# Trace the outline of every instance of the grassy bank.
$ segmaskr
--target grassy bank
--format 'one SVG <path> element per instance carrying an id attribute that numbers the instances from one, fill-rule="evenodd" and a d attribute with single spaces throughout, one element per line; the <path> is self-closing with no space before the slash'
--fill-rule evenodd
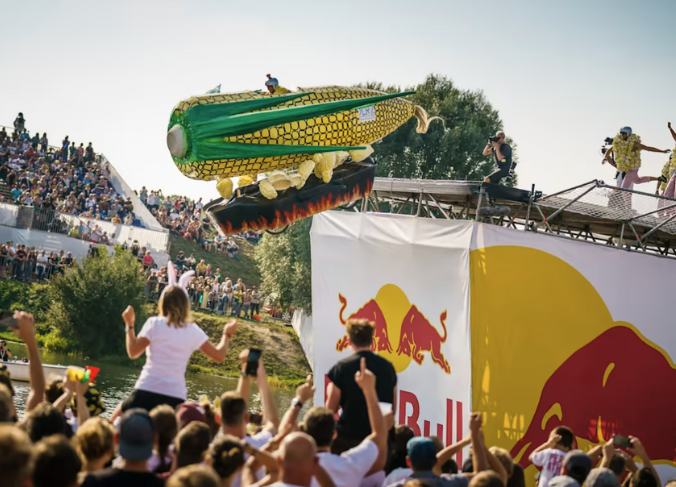
<path id="1" fill-rule="evenodd" d="M 285 386 L 294 387 L 303 382 L 311 370 L 303 352 L 297 337 L 293 329 L 279 325 L 265 324 L 253 320 L 238 319 L 238 329 L 225 360 L 222 364 L 217 364 L 198 352 L 191 357 L 189 368 L 191 372 L 205 372 L 219 375 L 236 377 L 240 375 L 241 366 L 238 357 L 241 351 L 248 348 L 258 348 L 262 350 L 262 359 L 272 386 Z M 224 326 L 229 320 L 228 318 L 210 314 L 194 313 L 193 318 L 206 332 L 213 342 L 220 340 Z"/>
<path id="2" fill-rule="evenodd" d="M 238 359 L 241 350 L 249 348 L 257 348 L 263 350 L 262 357 L 272 387 L 295 387 L 303 382 L 311 370 L 295 333 L 292 328 L 279 325 L 270 324 L 239 318 L 238 329 L 223 364 L 216 363 L 199 352 L 194 353 L 190 360 L 188 368 L 189 373 L 204 373 L 237 378 L 240 374 L 240 363 Z M 212 342 L 219 342 L 223 328 L 231 318 L 210 314 L 194 312 L 193 319 L 208 335 Z M 145 361 L 145 355 L 134 361 L 124 355 L 100 357 L 97 362 L 116 364 L 138 368 L 142 367 Z M 10 330 L 0 328 L 0 338 L 21 342 Z M 50 344 L 46 343 L 45 336 L 38 335 L 39 343 L 54 352 L 61 352 L 61 350 L 51 350 Z M 143 324 L 137 322 L 137 333 Z M 120 329 L 122 334 L 123 327 L 121 319 Z M 81 356 L 72 352 L 68 355 Z M 156 311 L 151 308 L 149 315 Z"/>
<path id="3" fill-rule="evenodd" d="M 210 264 L 213 270 L 220 268 L 224 277 L 229 277 L 235 284 L 240 277 L 248 288 L 252 285 L 260 286 L 261 281 L 261 277 L 254 259 L 255 246 L 243 239 L 235 239 L 239 249 L 237 257 L 233 258 L 228 257 L 226 253 L 208 252 L 201 248 L 199 244 L 187 241 L 183 238 L 170 236 L 170 253 L 172 260 L 176 257 L 180 251 L 183 251 L 186 257 L 193 253 L 198 262 L 203 258 L 206 264 Z"/>

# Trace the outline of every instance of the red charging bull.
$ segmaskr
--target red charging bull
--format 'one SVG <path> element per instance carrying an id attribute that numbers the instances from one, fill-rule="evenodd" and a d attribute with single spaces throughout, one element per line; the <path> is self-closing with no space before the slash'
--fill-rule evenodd
<path id="1" fill-rule="evenodd" d="M 525 468 L 529 463 L 528 457 L 533 450 L 547 441 L 550 431 L 559 425 L 569 426 L 576 436 L 596 444 L 609 441 L 615 434 L 639 438 L 651 459 L 675 461 L 676 457 L 676 414 L 672 411 L 676 398 L 676 372 L 662 351 L 652 346 L 637 335 L 633 329 L 623 326 L 614 326 L 571 355 L 548 379 L 542 391 L 537 409 L 524 437 L 515 444 L 511 451 L 513 457 L 523 450 L 520 463 Z"/>

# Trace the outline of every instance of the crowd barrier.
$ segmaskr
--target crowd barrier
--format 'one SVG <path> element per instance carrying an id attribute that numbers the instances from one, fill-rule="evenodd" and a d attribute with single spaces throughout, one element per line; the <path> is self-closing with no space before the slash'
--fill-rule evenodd
<path id="1" fill-rule="evenodd" d="M 47 210 L 39 208 L 13 205 L 5 203 L 0 203 L 0 225 L 12 227 L 36 230 L 66 235 L 69 228 L 80 225 L 84 223 L 93 222 L 100 227 L 102 233 L 106 231 L 112 245 L 127 243 L 130 247 L 136 241 L 140 247 L 145 247 L 149 250 L 157 252 L 169 252 L 169 232 L 164 229 L 160 231 L 86 218 L 80 216 L 67 214 L 52 210 Z"/>

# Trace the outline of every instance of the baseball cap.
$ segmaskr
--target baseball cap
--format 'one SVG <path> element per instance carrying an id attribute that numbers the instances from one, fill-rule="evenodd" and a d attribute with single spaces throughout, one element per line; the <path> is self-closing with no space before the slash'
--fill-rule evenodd
<path id="1" fill-rule="evenodd" d="M 426 462 L 436 462 L 437 449 L 433 442 L 430 438 L 420 437 L 414 437 L 407 442 L 407 455 L 414 467 Z"/>
<path id="2" fill-rule="evenodd" d="M 619 482 L 616 475 L 608 468 L 598 468 L 593 470 L 592 469 L 585 482 L 586 487 L 619 487 Z"/>
<path id="3" fill-rule="evenodd" d="M 122 416 L 119 429 L 119 455 L 124 459 L 134 461 L 148 460 L 152 454 L 154 438 L 154 425 L 150 416 L 146 410 L 138 408 L 134 408 L 126 411 Z"/>
<path id="4" fill-rule="evenodd" d="M 586 478 L 593 467 L 591 458 L 584 452 L 580 450 L 572 450 L 567 453 L 563 460 L 563 464 L 567 472 L 577 474 L 576 477 L 581 476 L 582 478 Z"/>
<path id="5" fill-rule="evenodd" d="M 566 475 L 561 475 L 554 477 L 550 481 L 549 479 L 548 487 L 580 487 L 580 484 L 573 478 Z"/>
<path id="6" fill-rule="evenodd" d="M 619 132 L 622 133 L 626 133 L 629 135 L 633 134 L 632 133 L 632 131 L 631 127 L 625 126 L 626 127 L 622 127 Z"/>
<path id="7" fill-rule="evenodd" d="M 195 402 L 185 402 L 180 405 L 176 414 L 176 418 L 179 424 L 179 428 L 182 429 L 190 423 L 196 421 L 206 423 L 205 409 Z"/>

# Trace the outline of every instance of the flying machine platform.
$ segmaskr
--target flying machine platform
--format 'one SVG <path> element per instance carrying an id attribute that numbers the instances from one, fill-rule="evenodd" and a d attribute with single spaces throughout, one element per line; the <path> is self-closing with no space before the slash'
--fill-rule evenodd
<path id="1" fill-rule="evenodd" d="M 597 179 L 550 195 L 543 195 L 532 187 L 530 191 L 487 183 L 466 181 L 422 180 L 387 178 L 375 178 L 373 190 L 368 196 L 343 208 L 354 211 L 376 211 L 432 218 L 461 219 L 473 219 L 526 231 L 537 232 L 635 251 L 641 251 L 676 259 L 676 199 L 610 186 Z"/>

